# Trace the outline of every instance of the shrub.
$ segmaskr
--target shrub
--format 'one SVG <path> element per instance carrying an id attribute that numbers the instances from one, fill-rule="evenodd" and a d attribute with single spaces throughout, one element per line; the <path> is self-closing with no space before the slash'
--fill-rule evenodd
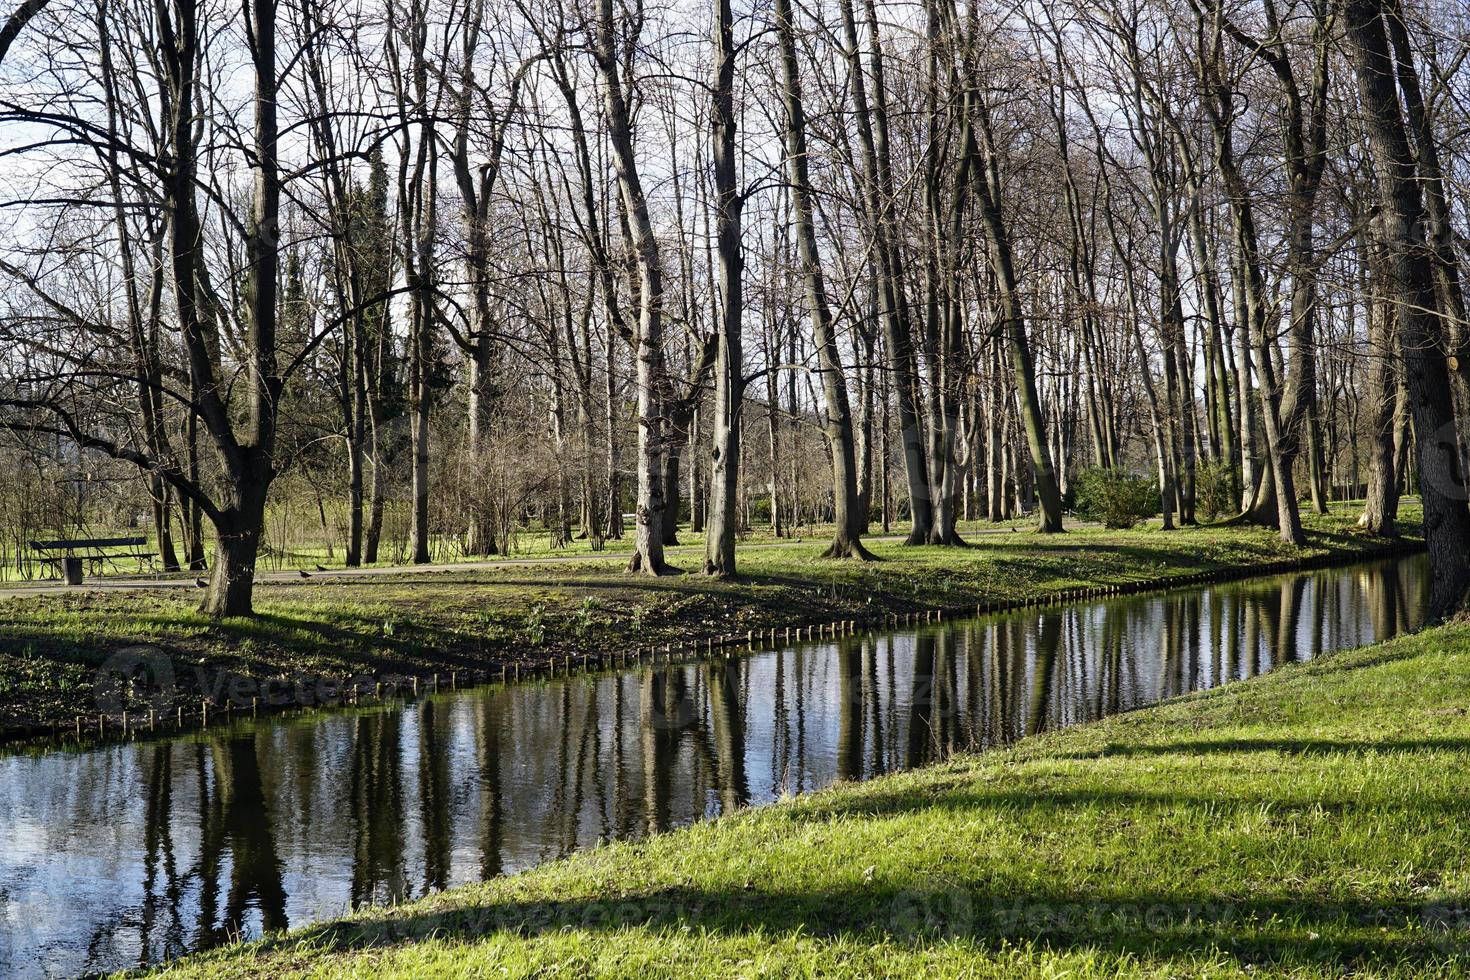
<path id="1" fill-rule="evenodd" d="M 1207 521 L 1233 515 L 1240 509 L 1234 491 L 1239 481 L 1237 467 L 1227 460 L 1200 461 L 1196 468 L 1196 508 L 1199 515 Z"/>
<path id="2" fill-rule="evenodd" d="M 1075 481 L 1076 513 L 1085 519 L 1097 521 L 1111 529 L 1131 528 L 1141 520 L 1151 517 L 1159 512 L 1159 492 L 1151 479 L 1129 475 L 1124 471 L 1095 468 L 1083 471 Z"/>

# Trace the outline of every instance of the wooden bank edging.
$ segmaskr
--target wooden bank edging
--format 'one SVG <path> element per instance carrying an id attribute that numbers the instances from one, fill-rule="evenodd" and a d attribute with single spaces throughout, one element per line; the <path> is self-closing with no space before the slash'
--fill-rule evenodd
<path id="1" fill-rule="evenodd" d="M 202 731 L 213 725 L 267 716 L 382 705 L 453 690 L 652 665 L 677 665 L 743 648 L 752 653 L 776 643 L 834 639 L 873 629 L 892 629 L 1001 613 L 1307 571 L 1416 554 L 1426 550 L 1423 541 L 1405 540 L 1359 551 L 1335 553 L 1135 581 L 1064 589 L 1023 599 L 939 606 L 846 619 L 707 636 L 683 643 L 666 643 L 620 651 L 553 657 L 534 662 L 503 662 L 491 670 L 455 670 L 412 675 L 360 675 L 338 679 L 318 676 L 293 681 L 284 677 L 240 680 L 266 692 L 265 696 L 200 698 L 196 706 L 142 707 L 75 717 L 73 725 L 32 726 L 0 735 L 0 744 L 14 746 L 55 744 L 82 747 L 155 735 L 166 736 Z M 308 700 L 298 695 L 309 683 L 313 693 Z"/>

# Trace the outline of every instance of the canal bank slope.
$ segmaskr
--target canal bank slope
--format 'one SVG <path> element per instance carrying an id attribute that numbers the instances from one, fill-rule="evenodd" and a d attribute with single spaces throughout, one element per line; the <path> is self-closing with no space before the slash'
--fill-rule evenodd
<path id="1" fill-rule="evenodd" d="M 612 845 L 525 873 L 313 929 L 187 959 L 164 973 L 175 978 L 327 976 L 986 976 L 1441 976 L 1464 975 L 1470 960 L 1470 832 L 1463 817 L 1470 790 L 1470 625 L 1458 624 L 1284 668 L 1272 674 L 926 769 L 843 786 L 632 844 Z"/>
<path id="2" fill-rule="evenodd" d="M 944 610 L 951 615 L 1118 590 L 1130 591 L 1356 560 L 1420 545 L 1414 530 L 1395 543 L 1356 533 L 1351 513 L 1307 518 L 1308 544 L 1294 549 L 1261 528 L 1080 529 L 1052 537 L 1026 532 L 977 534 L 970 549 L 910 548 L 892 540 L 873 543 L 878 562 L 821 560 L 822 543 L 809 540 L 748 549 L 740 555 L 741 579 L 718 582 L 693 573 L 654 578 L 625 574 L 621 558 L 453 572 L 314 578 L 257 586 L 255 618 L 213 621 L 196 613 L 197 597 L 179 589 L 35 596 L 0 600 L 0 739 L 32 736 L 88 739 L 218 721 L 240 713 L 361 701 L 403 692 L 623 664 L 636 656 L 676 656 L 782 631 L 883 624 Z M 1405 526 L 1418 520 L 1417 507 L 1405 507 Z"/>

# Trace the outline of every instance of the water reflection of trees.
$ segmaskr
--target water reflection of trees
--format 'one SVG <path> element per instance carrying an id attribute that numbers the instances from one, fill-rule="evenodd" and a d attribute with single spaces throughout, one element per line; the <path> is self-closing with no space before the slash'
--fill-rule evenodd
<path id="1" fill-rule="evenodd" d="M 1369 570 L 1301 576 L 1016 614 L 890 636 L 858 636 L 761 655 L 492 690 L 337 718 L 326 724 L 245 727 L 191 740 L 134 747 L 141 906 L 101 918 L 87 929 L 97 958 L 136 928 L 139 964 L 289 922 L 282 853 L 338 864 L 313 896 L 327 902 L 338 887 L 343 905 L 397 901 L 468 878 L 493 877 L 604 839 L 636 836 L 842 778 L 851 780 L 1087 720 L 1413 627 L 1428 579 L 1414 566 L 1388 562 Z M 100 806 L 112 797 L 105 777 L 75 805 Z"/>
<path id="2" fill-rule="evenodd" d="M 480 874 L 483 879 L 495 877 L 503 873 L 503 842 L 505 831 L 501 764 L 500 713 L 495 707 L 505 699 L 492 695 L 478 698 L 473 704 L 476 771 L 474 784 L 477 791 L 479 821 L 478 828 L 478 849 L 480 857 Z"/>
<path id="3" fill-rule="evenodd" d="M 166 742 L 149 746 L 144 764 L 145 806 L 143 828 L 143 866 L 144 872 L 139 965 L 144 966 L 154 960 L 177 956 L 187 950 L 186 932 L 180 907 L 185 884 L 178 871 L 171 821 L 173 810 L 173 747 Z"/>
<path id="4" fill-rule="evenodd" d="M 740 680 L 742 661 L 727 659 L 705 665 L 706 683 L 708 687 L 713 739 L 717 748 L 715 781 L 720 794 L 722 808 L 727 811 L 747 805 L 751 798 L 746 772 L 745 709 Z"/>
<path id="5" fill-rule="evenodd" d="M 248 932 L 247 914 L 253 907 L 259 914 L 260 930 L 277 931 L 288 927 L 282 865 L 277 854 L 273 815 L 263 791 L 255 734 L 241 734 L 212 741 L 208 746 L 209 762 L 199 759 L 199 823 L 200 859 L 198 867 L 200 898 L 196 945 L 216 945 Z M 222 880 L 222 869 L 228 864 L 228 881 Z M 221 890 L 225 902 L 220 909 Z"/>
<path id="6" fill-rule="evenodd" d="M 1026 734 L 1036 734 L 1046 730 L 1048 711 L 1051 706 L 1056 673 L 1058 651 L 1062 635 L 1062 614 L 1049 612 L 1042 615 L 1036 634 L 1034 661 L 1031 684 L 1031 695 L 1026 726 Z"/>
<path id="7" fill-rule="evenodd" d="M 373 902 L 397 902 L 408 898 L 408 883 L 405 868 L 405 838 L 401 762 L 402 716 L 395 711 L 365 713 L 355 720 L 350 761 L 349 814 L 353 848 L 350 902 L 354 908 Z"/>

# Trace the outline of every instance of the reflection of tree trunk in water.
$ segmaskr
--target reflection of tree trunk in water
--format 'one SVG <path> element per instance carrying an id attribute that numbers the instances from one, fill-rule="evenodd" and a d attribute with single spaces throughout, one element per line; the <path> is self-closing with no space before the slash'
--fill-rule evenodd
<path id="1" fill-rule="evenodd" d="M 263 932 L 270 933 L 286 929 L 288 925 L 285 909 L 286 897 L 282 880 L 283 866 L 277 855 L 272 822 L 262 783 L 254 736 L 238 736 L 214 748 L 215 769 L 220 793 L 220 839 L 227 840 L 230 853 L 231 879 L 219 939 L 234 938 L 244 931 L 246 915 L 251 907 L 259 908 Z"/>
<path id="2" fill-rule="evenodd" d="M 937 723 L 936 746 L 940 757 L 946 757 L 954 751 L 958 741 L 958 725 L 957 668 L 958 650 L 955 629 L 945 626 L 937 638 L 937 651 L 935 671 L 935 715 Z"/>
<path id="3" fill-rule="evenodd" d="M 1007 737 L 1006 708 L 1008 693 L 1008 657 L 1010 649 L 1009 643 L 1003 642 L 1004 630 L 999 623 L 991 623 L 985 627 L 987 635 L 989 652 L 988 665 L 989 684 L 987 718 L 987 747 L 1003 744 Z"/>
<path id="4" fill-rule="evenodd" d="M 1114 627 L 1106 605 L 1100 609 L 1101 618 L 1097 632 L 1097 661 L 1095 673 L 1095 691 L 1091 692 L 1089 709 L 1092 717 L 1081 720 L 1091 720 L 1102 717 L 1109 713 L 1108 694 L 1111 686 Z"/>
<path id="5" fill-rule="evenodd" d="M 1228 633 L 1226 639 L 1227 646 L 1225 671 L 1221 682 L 1237 679 L 1242 660 L 1241 655 L 1242 647 L 1244 604 L 1239 592 L 1231 593 L 1228 609 Z"/>
<path id="6" fill-rule="evenodd" d="M 394 903 L 408 898 L 407 880 L 403 866 L 404 840 L 401 763 L 401 721 L 398 713 L 385 713 L 357 718 L 351 762 L 351 808 L 354 849 L 350 902 L 354 908 L 375 902 Z M 387 886 L 381 895 L 379 886 Z"/>
<path id="7" fill-rule="evenodd" d="M 671 780 L 675 746 L 678 736 L 678 717 L 685 695 L 682 674 L 674 671 L 651 670 L 644 673 L 641 705 L 645 806 L 645 825 L 648 833 L 661 833 L 670 827 Z"/>
<path id="8" fill-rule="evenodd" d="M 878 649 L 876 640 L 865 639 L 863 645 L 863 668 L 866 686 L 864 699 L 869 711 L 871 731 L 870 773 L 875 776 L 885 772 L 884 734 L 885 730 L 878 672 Z"/>
<path id="9" fill-rule="evenodd" d="M 1036 640 L 1036 655 L 1026 733 L 1032 735 L 1045 731 L 1054 681 L 1055 669 L 1062 631 L 1062 619 L 1060 613 L 1043 614 Z"/>
<path id="10" fill-rule="evenodd" d="M 836 657 L 839 677 L 839 727 L 836 752 L 836 777 L 840 780 L 857 780 L 863 776 L 863 731 L 864 703 L 862 669 L 863 653 L 859 641 L 847 639 L 839 641 Z"/>
<path id="11" fill-rule="evenodd" d="M 1260 663 L 1260 611 L 1255 597 L 1243 593 L 1241 599 L 1244 609 L 1244 656 L 1242 665 L 1244 669 L 1244 677 L 1248 678 L 1258 675 Z"/>
<path id="12" fill-rule="evenodd" d="M 613 789 L 616 809 L 614 819 L 618 837 L 633 837 L 641 821 L 636 802 L 630 790 L 626 736 L 629 727 L 624 722 L 630 692 L 637 693 L 641 685 L 641 679 L 635 674 L 629 674 L 618 678 L 614 686 L 613 715 L 610 725 L 614 737 L 610 755 L 610 777 L 614 782 Z"/>
<path id="13" fill-rule="evenodd" d="M 1082 611 L 1078 606 L 1062 609 L 1066 655 L 1063 661 L 1063 706 L 1075 705 L 1077 715 L 1085 715 L 1088 694 L 1090 690 L 1088 654 L 1091 641 L 1090 633 L 1083 625 Z M 1069 724 L 1074 720 L 1063 717 L 1063 722 Z"/>
<path id="14" fill-rule="evenodd" d="M 199 805 L 199 820 L 198 833 L 200 858 L 196 873 L 199 883 L 198 915 L 196 928 L 197 944 L 205 945 L 214 932 L 219 902 L 221 845 L 220 838 L 219 797 L 215 790 L 219 782 L 210 780 L 208 747 L 201 741 L 196 746 L 194 763 Z"/>
<path id="15" fill-rule="evenodd" d="M 1004 690 L 1005 704 L 1005 742 L 1024 736 L 1026 731 L 1027 709 L 1028 646 L 1025 633 L 1026 625 L 1019 619 L 1011 619 L 1005 625 L 1006 642 L 1005 647 L 1009 659 L 1007 665 L 1007 685 Z"/>
<path id="16" fill-rule="evenodd" d="M 786 667 L 787 655 L 784 653 L 776 657 L 772 693 L 773 700 L 771 762 L 771 784 L 780 792 L 786 790 L 784 761 L 786 753 L 786 747 L 790 742 L 790 718 L 786 698 Z"/>
<path id="17" fill-rule="evenodd" d="M 450 782 L 447 740 L 449 736 L 447 729 L 448 715 L 444 707 L 429 699 L 422 702 L 419 727 L 420 767 L 419 777 L 424 843 L 424 886 L 426 890 L 442 890 L 448 886 L 450 866 Z"/>
<path id="18" fill-rule="evenodd" d="M 1269 664 L 1266 669 L 1273 669 L 1283 663 L 1282 634 L 1282 615 L 1284 611 L 1282 598 L 1279 589 L 1276 594 L 1262 593 L 1255 598 L 1261 621 L 1261 630 L 1269 658 Z M 1254 673 L 1260 672 L 1262 665 L 1257 661 Z"/>
<path id="19" fill-rule="evenodd" d="M 1400 601 L 1402 592 L 1397 563 L 1390 562 L 1384 564 L 1379 572 L 1369 574 L 1368 581 L 1371 594 L 1368 604 L 1375 632 L 1375 640 L 1386 639 L 1395 635 L 1408 624 L 1400 618 Z"/>
<path id="20" fill-rule="evenodd" d="M 1113 615 L 1116 606 L 1108 605 L 1108 621 L 1113 625 L 1109 631 L 1111 638 L 1109 649 L 1110 664 L 1108 686 L 1110 692 L 1108 699 L 1108 715 L 1122 711 L 1121 686 L 1123 653 L 1126 618 L 1120 614 Z"/>
<path id="21" fill-rule="evenodd" d="M 1160 620 L 1162 661 L 1160 671 L 1160 686 L 1156 696 L 1161 700 L 1179 694 L 1179 676 L 1180 641 L 1177 605 L 1171 596 L 1165 595 L 1158 602 Z"/>
<path id="22" fill-rule="evenodd" d="M 1301 577 L 1295 576 L 1281 584 L 1280 589 L 1279 613 L 1276 625 L 1277 629 L 1277 654 L 1273 659 L 1273 668 L 1289 662 L 1295 662 L 1301 659 L 1298 640 L 1298 626 L 1300 622 L 1304 582 Z"/>
<path id="23" fill-rule="evenodd" d="M 906 767 L 913 768 L 922 765 L 930 760 L 932 753 L 933 732 L 935 640 L 931 632 L 915 637 L 912 682 L 908 726 L 908 747 L 906 757 Z"/>
<path id="24" fill-rule="evenodd" d="M 965 691 L 966 709 L 966 739 L 970 749 L 984 744 L 986 713 L 985 690 L 986 664 L 984 654 L 984 627 L 971 626 L 966 629 L 966 687 Z"/>
<path id="25" fill-rule="evenodd" d="M 1211 596 L 1214 624 L 1213 642 L 1216 648 L 1216 666 L 1213 684 L 1218 685 L 1229 679 L 1230 663 L 1230 646 L 1237 632 L 1233 618 L 1233 608 L 1225 599 L 1220 592 L 1216 591 Z"/>
<path id="26" fill-rule="evenodd" d="M 574 788 L 572 802 L 566 813 L 567 831 L 566 837 L 568 852 L 579 845 L 581 816 L 587 797 L 587 789 L 591 789 L 595 798 L 595 811 L 601 818 L 599 833 L 600 839 L 611 839 L 612 833 L 605 781 L 600 764 L 601 746 L 600 698 L 596 687 L 580 687 L 585 695 L 581 740 L 571 783 Z"/>
<path id="27" fill-rule="evenodd" d="M 576 822 L 575 805 L 569 801 L 569 784 L 575 794 L 575 776 L 573 771 L 571 743 L 572 739 L 572 718 L 571 685 L 565 684 L 545 691 L 545 699 L 550 702 L 553 692 L 559 692 L 559 723 L 557 733 L 556 754 L 553 771 L 557 778 L 548 807 L 551 816 L 547 818 L 547 824 L 560 823 L 558 850 L 551 852 L 556 857 L 563 857 L 573 849 Z"/>
<path id="28" fill-rule="evenodd" d="M 797 778 L 795 792 L 800 793 L 806 792 L 806 728 L 805 723 L 806 661 L 805 652 L 799 648 L 793 657 L 795 733 L 794 754 L 795 769 Z"/>
<path id="29" fill-rule="evenodd" d="M 1203 626 L 1202 595 L 1194 592 L 1185 598 L 1185 604 L 1188 614 L 1187 621 L 1186 644 L 1188 653 L 1187 666 L 1185 677 L 1188 691 L 1198 690 L 1202 667 L 1201 635 Z"/>
<path id="30" fill-rule="evenodd" d="M 1310 655 L 1314 658 L 1321 655 L 1324 649 L 1326 611 L 1326 598 L 1327 580 L 1317 576 L 1312 583 L 1312 610 Z"/>
<path id="31" fill-rule="evenodd" d="M 885 685 L 880 689 L 877 685 L 876 664 L 874 677 L 875 751 L 875 772 L 886 771 L 896 768 L 899 755 L 899 740 L 902 732 L 897 717 L 900 700 L 898 677 L 898 645 L 894 637 L 890 635 L 885 642 L 882 675 Z M 876 720 L 881 716 L 881 730 L 877 725 Z M 887 695 L 886 704 L 882 703 L 884 691 Z"/>
<path id="32" fill-rule="evenodd" d="M 172 800 L 172 747 L 166 744 L 152 746 L 150 764 L 147 771 L 147 799 L 144 828 L 145 855 L 143 888 L 144 900 L 140 930 L 139 966 L 180 955 L 185 951 L 185 937 L 179 912 L 182 896 L 175 860 L 171 830 Z M 164 933 L 157 949 L 151 948 L 152 936 L 160 914 L 167 916 Z M 162 895 L 158 893 L 160 874 L 164 883 Z"/>
<path id="33" fill-rule="evenodd" d="M 1201 615 L 1200 619 L 1202 632 L 1205 625 L 1205 602 L 1208 607 L 1208 633 L 1204 641 L 1208 643 L 1208 663 L 1201 666 L 1207 668 L 1207 673 L 1203 671 L 1196 684 L 1196 689 L 1207 689 L 1220 683 L 1223 655 L 1220 622 L 1220 614 L 1217 593 L 1211 592 L 1202 597 Z"/>
<path id="34" fill-rule="evenodd" d="M 718 787 L 720 791 L 722 812 L 728 812 L 748 805 L 750 796 L 745 765 L 745 723 L 740 691 L 740 660 L 732 658 L 707 665 L 709 693 L 718 764 Z"/>
<path id="35" fill-rule="evenodd" d="M 318 812 L 317 801 L 317 787 L 323 767 L 320 752 L 322 745 L 312 728 L 303 727 L 299 729 L 288 729 L 285 733 L 287 744 L 285 753 L 290 760 L 290 767 L 294 776 L 288 791 L 293 794 L 292 808 L 295 815 L 292 828 L 293 834 L 299 839 L 310 839 L 313 833 L 313 817 Z M 329 812 L 327 818 L 330 823 L 336 815 Z M 332 796 L 329 802 L 336 802 L 336 797 Z"/>
<path id="36" fill-rule="evenodd" d="M 482 879 L 487 880 L 503 873 L 503 792 L 500 765 L 500 725 L 494 702 L 504 703 L 510 700 L 503 691 L 494 696 L 480 699 L 476 708 L 476 746 L 478 770 L 477 779 L 480 798 L 480 863 Z"/>
<path id="37" fill-rule="evenodd" d="M 1179 693 L 1187 693 L 1195 690 L 1195 678 L 1200 668 L 1200 600 L 1194 595 L 1181 595 L 1174 605 L 1179 622 Z"/>
<path id="38" fill-rule="evenodd" d="M 1396 569 L 1394 591 L 1396 595 L 1398 611 L 1397 624 L 1401 631 L 1418 628 L 1422 623 L 1421 611 L 1427 609 L 1429 598 L 1430 578 L 1427 574 L 1417 578 L 1415 583 L 1416 601 L 1411 607 L 1416 612 L 1411 616 L 1408 598 L 1408 589 L 1398 578 Z"/>

